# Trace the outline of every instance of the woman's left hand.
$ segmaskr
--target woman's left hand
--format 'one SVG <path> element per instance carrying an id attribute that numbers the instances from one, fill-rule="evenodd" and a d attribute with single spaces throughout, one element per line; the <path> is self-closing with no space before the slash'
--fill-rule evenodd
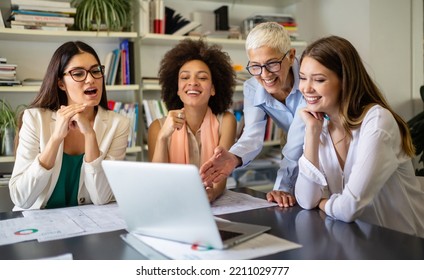
<path id="1" fill-rule="evenodd" d="M 275 202 L 281 207 L 290 207 L 295 205 L 296 201 L 295 197 L 291 194 L 287 192 L 274 190 L 267 193 L 266 197 L 269 202 Z"/>
<path id="2" fill-rule="evenodd" d="M 90 122 L 86 117 L 85 115 L 81 113 L 77 113 L 71 118 L 70 127 L 72 129 L 79 129 L 81 133 L 85 135 L 86 134 L 93 132 L 94 132 L 94 130 Z"/>

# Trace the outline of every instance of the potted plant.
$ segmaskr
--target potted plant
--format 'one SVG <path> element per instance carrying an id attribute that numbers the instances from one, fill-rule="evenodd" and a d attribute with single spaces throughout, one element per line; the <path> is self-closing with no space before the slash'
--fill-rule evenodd
<path id="1" fill-rule="evenodd" d="M 2 155 L 10 156 L 14 155 L 14 140 L 18 125 L 18 116 L 21 111 L 23 107 L 22 105 L 18 106 L 15 111 L 10 104 L 6 101 L 4 99 L 0 99 L 0 128 L 1 148 L 0 150 Z"/>
<path id="2" fill-rule="evenodd" d="M 75 16 L 75 25 L 77 29 L 85 31 L 97 30 L 98 31 L 104 30 L 109 31 L 121 31 L 129 28 L 131 23 L 131 0 L 72 0 L 72 4 L 77 10 Z"/>

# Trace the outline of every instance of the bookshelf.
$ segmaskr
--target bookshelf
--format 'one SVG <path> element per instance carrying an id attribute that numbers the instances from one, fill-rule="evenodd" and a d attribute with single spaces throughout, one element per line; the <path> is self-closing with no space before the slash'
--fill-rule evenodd
<path id="1" fill-rule="evenodd" d="M 22 81 L 26 78 L 34 78 L 42 79 L 48 63 L 55 49 L 66 41 L 77 40 L 83 41 L 89 44 L 95 49 L 103 63 L 107 53 L 114 49 L 119 47 L 119 43 L 124 39 L 128 39 L 133 41 L 138 51 L 138 36 L 137 32 L 107 32 L 65 31 L 26 30 L 4 28 L 0 30 L 0 52 L 2 56 L 6 57 L 9 63 L 17 64 L 18 79 Z M 0 88 L 0 97 L 9 101 L 14 107 L 20 104 L 28 104 L 39 90 L 39 86 L 5 86 Z M 140 75 L 136 75 L 137 78 L 135 84 L 125 85 L 107 85 L 106 88 L 108 95 L 108 99 L 112 98 L 126 102 L 132 102 L 141 104 L 141 95 L 138 77 Z M 143 156 L 142 152 L 142 148 L 138 141 L 141 139 L 138 135 L 142 129 L 138 129 L 137 133 L 137 144 L 127 149 L 127 154 L 131 156 L 135 155 L 135 160 L 142 160 Z M 9 162 L 14 162 L 14 157 L 8 157 L 0 156 L 0 163 Z M 139 57 L 137 50 L 134 54 L 136 62 Z M 28 45 L 32 50 L 28 53 Z M 135 67 L 136 74 L 139 68 Z"/>

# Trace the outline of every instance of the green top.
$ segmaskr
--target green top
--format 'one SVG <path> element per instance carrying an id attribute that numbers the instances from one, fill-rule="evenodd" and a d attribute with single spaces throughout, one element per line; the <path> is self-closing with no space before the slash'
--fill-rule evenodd
<path id="1" fill-rule="evenodd" d="M 53 192 L 47 203 L 46 208 L 56 208 L 72 206 L 78 206 L 78 195 L 80 175 L 83 158 L 84 154 L 78 155 L 69 155 L 63 152 L 63 157 L 61 169 L 59 177 L 57 183 Z"/>

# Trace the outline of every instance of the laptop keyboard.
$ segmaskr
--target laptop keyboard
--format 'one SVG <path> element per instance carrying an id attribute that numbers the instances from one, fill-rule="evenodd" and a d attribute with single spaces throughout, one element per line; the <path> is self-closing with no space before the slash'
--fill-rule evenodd
<path id="1" fill-rule="evenodd" d="M 242 233 L 235 232 L 222 230 L 220 228 L 219 232 L 222 240 L 224 241 L 228 239 L 233 238 L 237 236 L 242 235 Z"/>

